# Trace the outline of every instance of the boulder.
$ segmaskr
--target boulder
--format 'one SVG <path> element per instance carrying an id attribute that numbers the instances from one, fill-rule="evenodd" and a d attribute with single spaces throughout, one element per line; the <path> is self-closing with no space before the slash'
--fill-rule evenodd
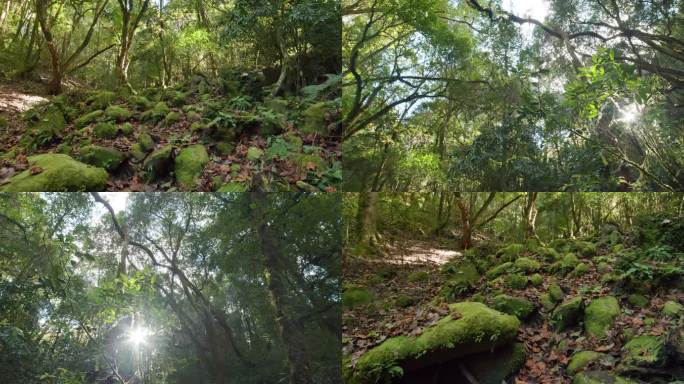
<path id="1" fill-rule="evenodd" d="M 131 118 L 132 114 L 128 109 L 123 106 L 111 105 L 105 109 L 104 113 L 105 117 L 109 120 L 113 120 L 118 122 L 122 122 L 127 120 Z"/>
<path id="2" fill-rule="evenodd" d="M 205 165 L 208 163 L 209 159 L 208 154 L 205 147 L 199 143 L 182 149 L 175 159 L 175 172 L 176 178 L 181 187 L 188 189 L 194 189 Z"/>
<path id="3" fill-rule="evenodd" d="M 592 300 L 585 310 L 584 324 L 585 330 L 589 336 L 593 336 L 601 338 L 605 337 L 607 331 L 613 324 L 616 318 L 620 313 L 620 307 L 617 299 L 612 296 L 606 296 Z"/>
<path id="4" fill-rule="evenodd" d="M 650 301 L 646 296 L 639 294 L 630 294 L 627 298 L 627 302 L 631 305 L 639 308 L 644 307 L 648 305 Z"/>
<path id="5" fill-rule="evenodd" d="M 684 306 L 674 301 L 667 301 L 664 305 L 662 311 L 663 315 L 664 315 L 671 318 L 678 318 L 679 316 L 684 314 Z"/>
<path id="6" fill-rule="evenodd" d="M 585 372 L 582 372 L 576 375 L 575 376 L 572 383 L 575 384 L 638 384 L 639 382 L 619 376 L 615 375 L 612 373 L 605 371 L 589 371 Z"/>
<path id="7" fill-rule="evenodd" d="M 496 256 L 503 261 L 513 261 L 519 257 L 525 250 L 525 245 L 521 244 L 514 243 L 500 249 L 496 252 Z"/>
<path id="8" fill-rule="evenodd" d="M 443 265 L 441 270 L 444 277 L 444 283 L 442 289 L 443 295 L 449 299 L 455 298 L 471 289 L 477 284 L 480 279 L 480 275 L 476 267 L 472 262 L 466 260 L 462 260 L 457 262 L 451 262 Z"/>
<path id="9" fill-rule="evenodd" d="M 512 268 L 513 264 L 513 262 L 505 262 L 488 270 L 485 274 L 488 279 L 492 280 L 506 273 Z"/>
<path id="10" fill-rule="evenodd" d="M 524 289 L 527 285 L 528 280 L 526 276 L 515 274 L 509 274 L 504 277 L 504 284 L 507 288 L 519 290 Z"/>
<path id="11" fill-rule="evenodd" d="M 530 317 L 534 312 L 536 308 L 534 303 L 525 299 L 502 294 L 494 297 L 492 300 L 492 307 L 497 310 L 504 313 L 515 316 L 522 320 Z"/>
<path id="12" fill-rule="evenodd" d="M 567 300 L 554 309 L 552 313 L 552 324 L 557 331 L 561 331 L 578 323 L 582 317 L 583 311 L 583 300 L 581 296 L 577 296 L 568 300 Z"/>
<path id="13" fill-rule="evenodd" d="M 96 110 L 81 116 L 73 121 L 76 128 L 82 128 L 87 126 L 94 122 L 104 114 L 104 111 L 100 110 Z"/>
<path id="14" fill-rule="evenodd" d="M 521 257 L 516 259 L 514 263 L 514 267 L 519 271 L 525 273 L 529 273 L 538 271 L 541 267 L 539 262 L 533 259 L 526 257 Z"/>
<path id="15" fill-rule="evenodd" d="M 146 173 L 146 180 L 150 182 L 156 179 L 166 176 L 171 170 L 173 166 L 172 156 L 173 154 L 173 147 L 169 145 L 159 149 L 150 154 L 145 160 L 143 164 L 143 168 Z"/>
<path id="16" fill-rule="evenodd" d="M 88 165 L 75 160 L 66 154 L 41 154 L 28 157 L 29 168 L 11 178 L 9 184 L 2 187 L 0 191 L 7 192 L 46 191 L 103 191 L 109 175 L 106 170 Z"/>
<path id="17" fill-rule="evenodd" d="M 355 381 L 359 383 L 389 382 L 393 377 L 413 371 L 455 360 L 473 354 L 496 350 L 496 348 L 510 344 L 516 337 L 520 323 L 517 318 L 494 310 L 481 303 L 471 302 L 462 302 L 449 305 L 451 313 L 423 331 L 420 336 L 401 336 L 391 338 L 362 355 L 357 362 L 354 373 Z"/>
<path id="18" fill-rule="evenodd" d="M 112 139 L 116 137 L 118 133 L 118 127 L 113 124 L 109 122 L 101 122 L 96 125 L 93 129 L 93 134 L 96 138 L 105 139 Z"/>
<path id="19" fill-rule="evenodd" d="M 593 363 L 598 363 L 610 366 L 614 364 L 615 360 L 612 356 L 602 353 L 591 351 L 581 351 L 574 354 L 573 355 L 567 367 L 567 371 L 569 375 L 574 375 L 588 367 Z"/>
<path id="20" fill-rule="evenodd" d="M 665 365 L 666 356 L 665 339 L 662 337 L 646 335 L 642 335 L 632 339 L 623 346 L 625 354 L 621 364 L 621 369 L 627 371 L 639 367 L 661 367 Z"/>
<path id="21" fill-rule="evenodd" d="M 109 171 L 117 169 L 125 159 L 125 157 L 123 153 L 113 148 L 103 147 L 93 145 L 89 145 L 82 148 L 81 147 L 79 159 L 85 163 L 98 167 L 107 169 Z"/>

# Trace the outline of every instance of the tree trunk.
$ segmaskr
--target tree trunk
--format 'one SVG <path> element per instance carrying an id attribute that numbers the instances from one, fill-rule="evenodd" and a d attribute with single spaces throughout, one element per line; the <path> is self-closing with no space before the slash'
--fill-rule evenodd
<path id="1" fill-rule="evenodd" d="M 289 68 L 289 60 L 286 47 L 282 29 L 278 26 L 276 29 L 276 39 L 281 56 L 281 68 L 279 76 L 274 86 L 274 88 L 271 94 L 271 97 L 275 97 L 282 89 L 284 85 L 287 76 L 287 72 Z"/>
<path id="2" fill-rule="evenodd" d="M 461 247 L 464 251 L 472 247 L 472 231 L 473 231 L 471 219 L 470 209 L 463 200 L 460 195 L 457 195 L 456 200 L 457 205 L 459 209 L 461 220 L 462 231 L 461 240 Z"/>
<path id="3" fill-rule="evenodd" d="M 63 74 L 59 51 L 55 43 L 50 29 L 48 25 L 47 14 L 49 4 L 49 0 L 35 0 L 36 10 L 36 15 L 45 39 L 51 59 L 51 68 L 52 76 L 48 88 L 48 92 L 51 94 L 58 94 L 62 92 L 62 80 Z"/>
<path id="4" fill-rule="evenodd" d="M 378 214 L 379 196 L 378 192 L 370 192 L 364 191 L 359 193 L 358 213 L 357 220 L 358 225 L 357 232 L 359 243 L 364 246 L 375 247 L 377 240 L 377 226 Z"/>
<path id="5" fill-rule="evenodd" d="M 126 265 L 128 255 L 129 237 L 128 225 L 127 225 L 125 220 L 122 220 L 122 226 L 121 224 L 123 235 L 123 244 L 119 263 L 117 271 L 118 275 L 126 275 L 127 270 Z"/>
<path id="6" fill-rule="evenodd" d="M 536 207 L 536 200 L 538 193 L 536 192 L 528 192 L 526 202 L 524 214 L 524 238 L 526 241 L 533 238 L 537 238 L 536 229 L 536 219 L 538 211 Z"/>
<path id="7" fill-rule="evenodd" d="M 289 368 L 289 384 L 314 384 L 311 374 L 309 354 L 306 343 L 304 326 L 290 305 L 288 297 L 291 291 L 288 287 L 286 273 L 291 270 L 291 261 L 286 260 L 286 256 L 281 253 L 281 248 L 277 243 L 278 235 L 273 232 L 271 225 L 265 214 L 268 206 L 267 195 L 261 191 L 249 194 L 252 201 L 254 219 L 267 273 L 267 282 L 269 290 L 272 296 L 276 314 L 276 318 L 285 347 L 287 355 Z"/>

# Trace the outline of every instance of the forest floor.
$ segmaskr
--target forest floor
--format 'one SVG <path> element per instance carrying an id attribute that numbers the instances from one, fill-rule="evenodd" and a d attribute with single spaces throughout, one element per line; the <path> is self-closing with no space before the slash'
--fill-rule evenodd
<path id="1" fill-rule="evenodd" d="M 353 367 L 364 353 L 394 336 L 417 336 L 449 313 L 448 303 L 464 301 L 480 301 L 488 304 L 493 296 L 503 294 L 528 300 L 535 304 L 536 314 L 521 324 L 516 339 L 524 344 L 526 355 L 524 364 L 511 381 L 515 383 L 570 383 L 573 376 L 566 371 L 574 352 L 592 350 L 615 358 L 591 363 L 586 368 L 613 370 L 624 355 L 623 347 L 627 341 L 637 335 L 667 336 L 673 330 L 674 320 L 662 315 L 664 304 L 669 301 L 684 303 L 684 293 L 677 289 L 660 289 L 647 293 L 645 302 L 638 306 L 627 302 L 627 294 L 613 282 L 605 282 L 607 248 L 598 248 L 594 254 L 584 256 L 579 260 L 589 267 L 584 273 L 561 275 L 551 271 L 550 263 L 530 253 L 522 254 L 542 261 L 539 270 L 542 280 L 533 285 L 529 281 L 524 287 L 512 288 L 506 285 L 505 279 L 487 279 L 483 270 L 475 285 L 462 295 L 448 299 L 442 294 L 448 278 L 443 272 L 445 260 L 437 258 L 438 262 L 424 258 L 426 248 L 432 254 L 447 254 L 456 252 L 443 249 L 436 243 L 409 241 L 405 244 L 385 248 L 386 254 L 382 261 L 350 258 L 345 261 L 343 281 L 346 288 L 362 287 L 371 292 L 366 302 L 345 306 L 343 314 L 343 353 Z M 561 331 L 554 330 L 551 319 L 551 308 L 545 309 L 542 297 L 552 284 L 560 286 L 566 299 L 581 296 L 587 304 L 594 298 L 610 295 L 618 296 L 620 303 L 620 312 L 604 338 L 591 337 L 584 332 L 580 323 Z M 448 262 L 456 265 L 465 261 L 466 257 L 457 252 Z"/>
<path id="2" fill-rule="evenodd" d="M 11 191 L 41 190 L 46 191 L 75 190 L 167 191 L 182 190 L 237 192 L 253 189 L 272 191 L 304 190 L 309 191 L 334 191 L 341 180 L 341 150 L 338 139 L 330 135 L 339 113 L 337 104 L 333 100 L 305 99 L 299 97 L 267 98 L 249 75 L 237 73 L 228 78 L 214 79 L 199 78 L 185 84 L 163 90 L 150 89 L 133 95 L 104 91 L 72 91 L 57 97 L 45 98 L 40 84 L 10 83 L 0 84 L 0 190 Z"/>

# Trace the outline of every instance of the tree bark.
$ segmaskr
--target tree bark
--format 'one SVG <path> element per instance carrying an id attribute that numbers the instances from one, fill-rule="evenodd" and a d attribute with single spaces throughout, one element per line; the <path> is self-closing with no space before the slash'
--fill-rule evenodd
<path id="1" fill-rule="evenodd" d="M 359 197 L 357 219 L 357 234 L 359 243 L 364 246 L 375 247 L 377 242 L 377 226 L 378 216 L 379 196 L 378 192 L 370 192 L 364 191 L 359 193 Z"/>
<path id="2" fill-rule="evenodd" d="M 264 258 L 264 264 L 267 274 L 267 285 L 272 296 L 276 314 L 276 318 L 285 347 L 289 366 L 289 384 L 313 384 L 309 363 L 310 358 L 306 343 L 304 326 L 291 306 L 288 297 L 291 291 L 288 287 L 286 274 L 291 270 L 290 266 L 291 262 L 287 260 L 277 243 L 278 235 L 274 233 L 266 212 L 269 206 L 266 193 L 261 192 L 254 192 L 250 194 L 253 217 L 261 251 Z"/>
<path id="3" fill-rule="evenodd" d="M 538 211 L 536 207 L 537 192 L 528 192 L 527 195 L 524 214 L 524 237 L 526 241 L 533 238 L 537 238 L 536 229 L 536 219 Z"/>

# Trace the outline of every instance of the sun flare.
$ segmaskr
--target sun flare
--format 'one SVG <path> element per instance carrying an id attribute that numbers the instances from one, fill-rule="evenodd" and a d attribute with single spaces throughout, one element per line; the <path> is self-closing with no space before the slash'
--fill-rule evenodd
<path id="1" fill-rule="evenodd" d="M 150 333 L 146 328 L 137 327 L 130 330 L 128 336 L 128 341 L 135 346 L 139 346 L 145 344 Z"/>

